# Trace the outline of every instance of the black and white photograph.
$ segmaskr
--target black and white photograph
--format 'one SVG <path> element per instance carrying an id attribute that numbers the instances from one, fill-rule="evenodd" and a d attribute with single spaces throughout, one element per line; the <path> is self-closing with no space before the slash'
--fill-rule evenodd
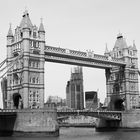
<path id="1" fill-rule="evenodd" d="M 140 90 L 139 86 L 140 74 L 140 0 L 0 0 L 0 68 L 0 140 L 93 140 L 140 140 Z"/>

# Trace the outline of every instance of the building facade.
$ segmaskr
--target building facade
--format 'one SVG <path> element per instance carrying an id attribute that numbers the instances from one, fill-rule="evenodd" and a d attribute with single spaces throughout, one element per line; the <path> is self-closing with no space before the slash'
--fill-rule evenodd
<path id="1" fill-rule="evenodd" d="M 84 98 L 83 83 L 83 76 L 82 67 L 75 67 L 71 72 L 71 76 L 70 80 L 67 82 L 66 91 L 66 98 L 67 106 L 71 108 L 80 110 L 84 108 Z"/>
<path id="2" fill-rule="evenodd" d="M 108 49 L 106 45 L 105 55 L 109 58 L 107 59 L 111 61 L 112 58 L 117 58 L 123 60 L 126 64 L 126 66 L 122 67 L 114 67 L 111 69 L 106 69 L 106 79 L 107 97 L 108 105 L 111 110 L 129 110 L 139 106 L 139 98 L 138 79 L 138 62 L 137 51 L 136 46 L 134 41 L 133 44 L 133 45 L 128 46 L 125 39 L 121 33 L 119 33 L 113 49 L 112 51 L 108 51 Z"/>
<path id="3" fill-rule="evenodd" d="M 98 108 L 98 96 L 96 91 L 88 91 L 86 92 L 85 93 L 85 103 L 86 109 L 90 109 L 95 110 Z"/>
<path id="4" fill-rule="evenodd" d="M 19 26 L 16 27 L 14 35 L 10 26 L 7 37 L 7 65 L 8 65 L 16 59 L 16 64 L 8 71 L 7 76 L 7 95 L 5 99 L 4 98 L 5 105 L 6 103 L 5 108 L 11 109 L 14 108 L 43 108 L 44 104 L 44 64 L 45 60 L 44 58 L 45 36 L 45 32 L 44 27 L 42 21 L 41 22 L 39 28 L 35 25 L 33 25 L 30 19 L 28 11 L 26 10 L 23 15 L 22 19 Z"/>
<path id="5" fill-rule="evenodd" d="M 49 104 L 54 103 L 55 104 L 57 108 L 66 106 L 66 99 L 62 99 L 61 97 L 55 96 L 49 96 L 46 103 L 51 103 Z"/>

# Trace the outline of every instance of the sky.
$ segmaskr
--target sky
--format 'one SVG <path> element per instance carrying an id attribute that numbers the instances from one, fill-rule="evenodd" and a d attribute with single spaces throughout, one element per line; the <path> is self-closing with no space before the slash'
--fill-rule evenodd
<path id="1" fill-rule="evenodd" d="M 50 45 L 55 47 L 59 47 L 78 50 L 82 51 L 91 50 L 98 54 L 104 54 L 106 42 L 109 50 L 113 49 L 116 39 L 118 33 L 121 32 L 126 39 L 127 45 L 132 45 L 134 39 L 137 47 L 138 51 L 140 51 L 140 7 L 139 9 L 140 1 L 138 0 L 10 0 L 0 0 L 0 45 L 0 63 L 6 58 L 6 38 L 8 31 L 9 27 L 9 23 L 12 23 L 12 27 L 13 31 L 20 23 L 22 18 L 23 12 L 27 9 L 29 13 L 30 18 L 33 24 L 39 26 L 40 22 L 40 18 L 43 18 L 43 22 L 46 33 L 45 39 L 46 45 Z M 71 65 L 60 64 L 45 62 L 45 102 L 47 97 L 51 95 L 54 96 L 56 95 L 66 99 L 66 86 L 67 82 L 70 78 L 71 68 L 75 67 Z M 106 96 L 105 70 L 101 69 L 91 68 L 83 67 L 84 85 L 84 91 L 98 91 L 98 96 L 102 103 Z M 140 57 L 139 52 L 138 53 L 138 57 Z M 0 98 L 1 96 L 1 90 L 0 92 Z M 0 102 L 1 107 L 2 102 Z"/>

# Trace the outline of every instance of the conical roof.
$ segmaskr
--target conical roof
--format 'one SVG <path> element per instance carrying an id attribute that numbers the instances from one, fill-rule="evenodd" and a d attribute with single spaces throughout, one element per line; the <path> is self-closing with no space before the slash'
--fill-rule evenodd
<path id="1" fill-rule="evenodd" d="M 41 32 L 45 32 L 44 26 L 42 22 L 42 18 L 41 21 L 40 26 L 38 31 Z"/>
<path id="2" fill-rule="evenodd" d="M 13 36 L 12 30 L 11 27 L 11 23 L 9 29 L 7 36 L 8 37 Z"/>
<path id="3" fill-rule="evenodd" d="M 105 53 L 109 53 L 108 47 L 107 46 L 107 42 L 106 44 Z"/>
<path id="4" fill-rule="evenodd" d="M 134 39 L 133 42 L 133 50 L 137 50 Z"/>
<path id="5" fill-rule="evenodd" d="M 33 26 L 31 21 L 29 17 L 29 14 L 27 10 L 26 9 L 23 15 L 23 17 L 21 21 L 20 26 L 22 28 L 32 28 Z"/>

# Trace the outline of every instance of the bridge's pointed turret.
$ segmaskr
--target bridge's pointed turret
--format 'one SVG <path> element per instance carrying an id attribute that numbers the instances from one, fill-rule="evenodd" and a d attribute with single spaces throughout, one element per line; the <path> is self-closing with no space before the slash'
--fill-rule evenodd
<path id="1" fill-rule="evenodd" d="M 23 17 L 20 23 L 20 27 L 22 28 L 29 27 L 27 28 L 32 28 L 33 26 L 33 25 L 30 19 L 29 14 L 27 10 L 26 9 L 23 15 Z"/>
<path id="2" fill-rule="evenodd" d="M 45 31 L 43 23 L 42 19 L 43 20 L 41 17 L 41 21 L 38 32 L 39 36 L 40 39 L 44 41 L 45 41 Z"/>
<path id="3" fill-rule="evenodd" d="M 107 45 L 107 43 L 105 44 L 106 46 L 105 47 L 105 51 L 104 55 L 107 56 L 109 55 L 109 51 Z"/>
<path id="4" fill-rule="evenodd" d="M 7 37 L 13 37 L 13 31 L 12 33 L 11 22 L 10 25 L 8 32 Z"/>
<path id="5" fill-rule="evenodd" d="M 10 58 L 12 57 L 12 52 L 11 54 L 12 49 L 11 45 L 13 40 L 13 34 L 11 26 L 11 23 L 10 25 L 7 36 L 7 57 Z"/>
<path id="6" fill-rule="evenodd" d="M 136 51 L 137 51 L 136 45 L 135 44 L 135 40 L 133 40 L 133 50 Z"/>
<path id="7" fill-rule="evenodd" d="M 38 33 L 39 32 L 45 32 L 45 31 L 43 23 L 43 19 L 41 17 L 41 22 L 40 25 Z"/>

